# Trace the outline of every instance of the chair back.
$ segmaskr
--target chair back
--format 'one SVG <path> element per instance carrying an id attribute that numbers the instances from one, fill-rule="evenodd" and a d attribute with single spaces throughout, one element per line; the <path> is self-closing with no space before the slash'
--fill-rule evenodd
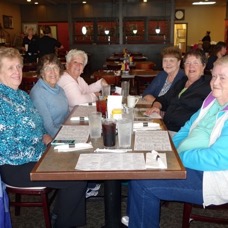
<path id="1" fill-rule="evenodd" d="M 102 78 L 105 79 L 108 84 L 118 86 L 120 85 L 121 78 L 122 77 L 113 75 L 107 74 L 108 75 L 102 74 L 104 75 L 96 75 L 94 76 L 96 81 Z"/>
<path id="2" fill-rule="evenodd" d="M 156 64 L 152 62 L 148 61 L 144 61 L 146 62 L 136 62 L 135 64 L 135 68 L 138 69 L 153 69 L 154 68 Z"/>
<path id="3" fill-rule="evenodd" d="M 20 86 L 20 90 L 21 89 L 28 93 L 29 94 L 32 88 L 38 80 L 39 79 L 35 76 L 27 76 L 29 77 L 24 77 L 22 78 L 22 82 Z"/>

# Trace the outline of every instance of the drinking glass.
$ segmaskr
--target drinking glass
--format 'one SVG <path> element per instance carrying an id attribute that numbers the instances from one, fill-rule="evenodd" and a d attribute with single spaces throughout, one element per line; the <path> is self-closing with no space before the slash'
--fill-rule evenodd
<path id="1" fill-rule="evenodd" d="M 101 112 L 94 112 L 90 113 L 88 117 L 89 121 L 90 138 L 100 138 L 101 136 L 101 122 L 102 116 Z"/>
<path id="2" fill-rule="evenodd" d="M 104 119 L 102 123 L 102 127 L 103 141 L 105 147 L 111 147 L 115 146 L 116 140 L 116 121 L 113 119 Z"/>
<path id="3" fill-rule="evenodd" d="M 118 135 L 118 140 L 120 149 L 121 148 L 129 148 L 131 147 L 132 135 L 132 128 L 133 126 L 132 119 L 128 118 L 122 118 L 117 121 Z"/>

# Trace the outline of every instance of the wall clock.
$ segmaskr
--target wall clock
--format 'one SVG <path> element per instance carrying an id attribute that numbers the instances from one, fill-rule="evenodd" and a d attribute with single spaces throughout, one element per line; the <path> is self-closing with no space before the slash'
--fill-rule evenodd
<path id="1" fill-rule="evenodd" d="M 185 15 L 185 11 L 182 9 L 178 9 L 176 10 L 175 11 L 175 20 L 184 20 Z"/>

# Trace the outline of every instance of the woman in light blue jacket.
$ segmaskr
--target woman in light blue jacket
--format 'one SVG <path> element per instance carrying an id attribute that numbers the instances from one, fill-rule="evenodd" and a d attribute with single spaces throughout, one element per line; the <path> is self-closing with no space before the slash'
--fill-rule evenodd
<path id="1" fill-rule="evenodd" d="M 131 181 L 129 193 L 130 197 L 129 210 L 129 228 L 148 227 L 159 227 L 160 203 L 161 200 L 186 202 L 204 205 L 220 205 L 228 202 L 228 154 L 227 150 L 228 146 L 228 56 L 216 60 L 212 73 L 211 87 L 212 91 L 205 100 L 200 110 L 192 116 L 190 120 L 186 123 L 174 137 L 173 141 L 183 163 L 187 171 L 187 178 L 184 180 L 137 180 Z"/>
<path id="2" fill-rule="evenodd" d="M 38 64 L 37 73 L 40 78 L 31 90 L 30 95 L 34 105 L 37 109 L 42 118 L 44 123 L 44 127 L 48 134 L 54 137 L 58 131 L 68 115 L 69 111 L 68 102 L 64 91 L 57 83 L 63 70 L 62 64 L 59 60 L 56 55 L 52 54 L 44 55 L 40 60 Z"/>

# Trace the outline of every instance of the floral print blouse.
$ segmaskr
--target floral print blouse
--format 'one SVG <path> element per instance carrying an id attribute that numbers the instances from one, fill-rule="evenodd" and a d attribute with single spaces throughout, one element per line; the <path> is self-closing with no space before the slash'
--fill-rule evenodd
<path id="1" fill-rule="evenodd" d="M 13 165 L 20 165 L 25 163 L 38 161 L 45 149 L 45 146 L 42 141 L 42 138 L 45 133 L 42 120 L 37 111 L 34 107 L 28 95 L 24 91 L 20 90 L 15 90 L 0 83 L 0 165 L 8 164 Z"/>

